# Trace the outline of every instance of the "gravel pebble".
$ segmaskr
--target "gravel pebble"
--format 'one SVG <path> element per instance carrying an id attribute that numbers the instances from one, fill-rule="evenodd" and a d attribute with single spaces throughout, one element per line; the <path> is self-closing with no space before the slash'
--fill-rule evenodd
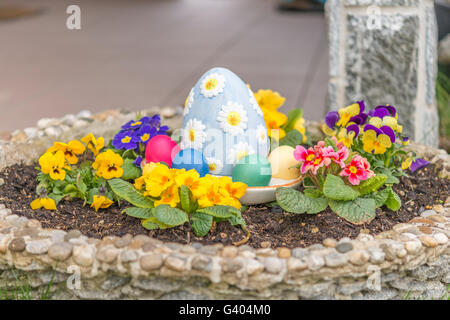
<path id="1" fill-rule="evenodd" d="M 344 254 L 335 252 L 331 252 L 325 256 L 325 260 L 326 266 L 331 267 L 337 267 L 342 266 L 346 264 L 348 260 L 346 256 Z"/>
<path id="2" fill-rule="evenodd" d="M 352 243 L 348 242 L 341 242 L 336 245 L 336 250 L 341 253 L 345 253 L 350 251 L 354 248 L 353 247 Z"/>
<path id="3" fill-rule="evenodd" d="M 448 241 L 448 237 L 443 233 L 437 233 L 432 236 L 436 239 L 436 240 L 438 244 L 446 244 Z"/>
<path id="4" fill-rule="evenodd" d="M 48 252 L 49 257 L 57 261 L 63 261 L 67 259 L 71 256 L 73 248 L 73 245 L 67 242 L 58 242 L 60 243 L 55 243 L 49 247 Z"/>
<path id="5" fill-rule="evenodd" d="M 49 248 L 52 244 L 52 242 L 48 239 L 44 239 L 42 240 L 35 240 L 28 242 L 26 246 L 26 250 L 28 253 L 35 254 L 43 254 L 48 252 Z"/>
<path id="6" fill-rule="evenodd" d="M 21 238 L 15 238 L 9 243 L 8 248 L 10 250 L 14 252 L 20 252 L 25 250 L 26 246 L 25 240 L 24 239 L 20 237 Z"/>
<path id="7" fill-rule="evenodd" d="M 421 242 L 417 240 L 413 240 L 411 241 L 407 241 L 405 244 L 405 248 L 409 254 L 415 255 L 419 253 L 422 246 Z"/>
<path id="8" fill-rule="evenodd" d="M 264 264 L 266 271 L 273 274 L 277 274 L 281 272 L 283 267 L 282 262 L 278 259 L 274 257 L 269 257 L 265 259 L 264 260 Z"/>
<path id="9" fill-rule="evenodd" d="M 162 266 L 163 262 L 163 259 L 161 255 L 157 254 L 149 254 L 151 255 L 146 255 L 141 257 L 140 261 L 140 265 L 143 270 L 148 271 L 158 269 Z"/>
<path id="10" fill-rule="evenodd" d="M 427 235 L 423 235 L 425 236 L 421 236 L 420 239 L 423 245 L 433 248 L 437 246 L 438 244 L 437 240 L 431 236 Z"/>

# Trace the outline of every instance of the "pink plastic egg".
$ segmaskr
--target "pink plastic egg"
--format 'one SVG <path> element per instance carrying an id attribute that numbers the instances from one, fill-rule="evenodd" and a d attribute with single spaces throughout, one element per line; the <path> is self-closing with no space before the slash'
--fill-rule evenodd
<path id="1" fill-rule="evenodd" d="M 165 162 L 170 168 L 172 165 L 172 161 L 173 157 L 178 153 L 180 149 L 176 142 L 172 140 L 169 136 L 165 135 L 157 135 L 150 139 L 146 145 L 145 156 L 147 163 L 154 162 Z"/>

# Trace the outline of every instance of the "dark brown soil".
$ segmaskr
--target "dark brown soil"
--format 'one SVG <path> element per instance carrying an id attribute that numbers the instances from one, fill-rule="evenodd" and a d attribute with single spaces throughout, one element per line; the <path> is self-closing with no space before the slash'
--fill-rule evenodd
<path id="1" fill-rule="evenodd" d="M 354 225 L 340 218 L 329 209 L 317 215 L 295 214 L 286 213 L 277 205 L 266 205 L 250 206 L 243 214 L 250 232 L 251 236 L 247 244 L 255 248 L 260 247 L 262 242 L 268 242 L 273 247 L 303 247 L 320 242 L 329 237 L 337 239 L 344 237 L 355 238 L 361 231 L 374 234 L 391 229 L 395 224 L 409 221 L 421 212 L 434 204 L 440 204 L 448 197 L 449 180 L 437 178 L 437 169 L 435 165 L 430 165 L 424 169 L 420 170 L 408 177 L 401 177 L 401 183 L 393 187 L 401 196 L 403 205 L 399 211 L 395 212 L 385 209 L 377 209 L 377 217 L 367 225 Z M 233 227 L 227 222 L 218 223 L 215 229 L 203 238 L 198 238 L 193 235 L 188 224 L 172 229 L 148 231 L 142 227 L 139 220 L 121 213 L 122 208 L 114 205 L 107 209 L 102 209 L 98 212 L 88 206 L 84 206 L 81 200 L 67 201 L 61 201 L 57 211 L 38 210 L 34 211 L 30 208 L 31 201 L 36 197 L 35 192 L 37 171 L 34 166 L 16 165 L 0 172 L 0 178 L 5 179 L 5 184 L 0 187 L 0 202 L 5 203 L 15 214 L 39 220 L 45 228 L 55 228 L 65 230 L 77 229 L 87 236 L 98 238 L 110 235 L 122 236 L 128 233 L 133 235 L 146 234 L 157 239 L 182 243 L 197 242 L 208 244 L 220 242 L 224 244 L 230 244 L 244 239 L 245 233 L 239 228 Z"/>

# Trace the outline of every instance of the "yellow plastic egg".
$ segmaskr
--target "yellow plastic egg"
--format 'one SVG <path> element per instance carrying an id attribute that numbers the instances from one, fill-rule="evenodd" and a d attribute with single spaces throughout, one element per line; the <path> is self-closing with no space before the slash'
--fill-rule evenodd
<path id="1" fill-rule="evenodd" d="M 300 173 L 298 168 L 291 168 L 298 164 L 298 161 L 294 157 L 294 148 L 287 146 L 280 146 L 272 151 L 269 156 L 268 160 L 271 165 L 272 169 L 272 177 L 277 178 L 288 180 L 298 178 Z"/>

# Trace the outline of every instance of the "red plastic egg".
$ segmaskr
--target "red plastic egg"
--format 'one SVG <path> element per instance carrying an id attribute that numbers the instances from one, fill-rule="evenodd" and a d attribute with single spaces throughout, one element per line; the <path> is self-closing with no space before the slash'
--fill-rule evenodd
<path id="1" fill-rule="evenodd" d="M 145 156 L 147 163 L 153 162 L 157 163 L 158 162 L 165 162 L 170 168 L 172 165 L 172 161 L 173 157 L 178 153 L 180 149 L 176 142 L 172 140 L 169 136 L 165 135 L 157 135 L 150 139 L 146 145 Z"/>

